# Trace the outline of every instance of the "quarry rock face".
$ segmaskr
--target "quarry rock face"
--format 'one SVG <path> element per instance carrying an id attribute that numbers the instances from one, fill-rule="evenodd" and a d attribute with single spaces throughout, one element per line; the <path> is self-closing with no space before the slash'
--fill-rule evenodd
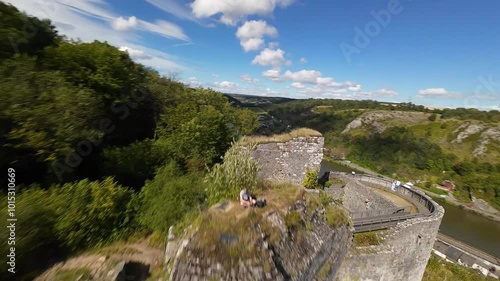
<path id="1" fill-rule="evenodd" d="M 320 165 L 323 158 L 324 137 L 297 137 L 287 142 L 281 143 L 266 143 L 258 144 L 256 148 L 253 152 L 252 157 L 258 161 L 261 167 L 259 174 L 261 178 L 276 182 L 290 182 L 301 185 L 308 169 L 315 169 L 319 171 Z"/>

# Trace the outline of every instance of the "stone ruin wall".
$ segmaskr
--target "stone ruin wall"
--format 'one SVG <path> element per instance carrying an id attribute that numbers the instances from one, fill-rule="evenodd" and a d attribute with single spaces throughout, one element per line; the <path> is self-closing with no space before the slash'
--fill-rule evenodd
<path id="1" fill-rule="evenodd" d="M 305 176 L 307 169 L 315 169 L 319 170 L 323 155 L 324 137 L 297 137 L 287 142 L 281 143 L 266 143 L 258 144 L 252 155 L 260 164 L 260 168 L 259 177 L 268 180 L 275 182 L 290 182 L 301 185 Z"/>

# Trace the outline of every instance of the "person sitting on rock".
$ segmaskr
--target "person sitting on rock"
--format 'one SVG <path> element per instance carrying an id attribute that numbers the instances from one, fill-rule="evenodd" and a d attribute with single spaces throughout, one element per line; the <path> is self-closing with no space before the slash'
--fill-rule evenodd
<path id="1" fill-rule="evenodd" d="M 256 204 L 256 200 L 252 198 L 247 189 L 246 188 L 240 191 L 240 202 L 241 206 L 245 207 L 253 206 Z"/>

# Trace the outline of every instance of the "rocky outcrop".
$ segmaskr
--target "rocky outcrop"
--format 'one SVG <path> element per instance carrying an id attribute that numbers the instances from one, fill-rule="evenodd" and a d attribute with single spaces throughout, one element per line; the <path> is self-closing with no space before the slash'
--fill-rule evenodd
<path id="1" fill-rule="evenodd" d="M 171 271 L 170 280 L 274 280 L 315 280 L 321 270 L 321 280 L 330 280 L 334 278 L 348 248 L 352 237 L 352 229 L 348 226 L 343 224 L 335 228 L 329 227 L 324 218 L 325 209 L 308 210 L 305 201 L 300 200 L 288 208 L 287 212 L 297 211 L 300 215 L 302 227 L 298 230 L 291 230 L 287 228 L 284 216 L 277 211 L 271 211 L 264 216 L 262 221 L 268 223 L 274 229 L 270 231 L 262 222 L 247 227 L 251 240 L 240 241 L 241 237 L 220 237 L 225 241 L 223 247 L 232 247 L 236 252 L 238 247 L 251 247 L 255 250 L 253 256 L 243 258 L 236 253 L 228 262 L 227 257 L 217 253 L 227 249 L 213 248 L 213 254 L 207 255 L 197 247 L 199 240 L 205 238 L 198 232 L 192 236 L 180 255 Z M 272 236 L 277 237 L 276 241 Z"/>
<path id="2" fill-rule="evenodd" d="M 319 170 L 323 155 L 324 137 L 297 137 L 287 142 L 281 143 L 264 143 L 258 144 L 256 148 L 253 152 L 252 157 L 258 161 L 260 165 L 259 177 L 268 180 L 275 182 L 290 182 L 301 185 L 305 176 L 307 169 L 314 169 Z"/>

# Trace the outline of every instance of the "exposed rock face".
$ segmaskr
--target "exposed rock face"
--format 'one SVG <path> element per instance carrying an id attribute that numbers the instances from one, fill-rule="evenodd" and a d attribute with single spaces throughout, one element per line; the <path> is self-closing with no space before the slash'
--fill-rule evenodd
<path id="1" fill-rule="evenodd" d="M 467 138 L 472 135 L 477 134 L 483 131 L 486 127 L 483 125 L 479 124 L 475 124 L 465 123 L 455 130 L 454 133 L 458 133 L 457 138 L 451 142 L 454 143 L 461 143 Z M 460 130 L 464 129 L 463 130 L 463 131 Z"/>
<path id="2" fill-rule="evenodd" d="M 488 129 L 483 132 L 482 133 L 478 145 L 473 152 L 473 156 L 476 157 L 480 156 L 484 154 L 488 151 L 488 147 L 487 146 L 491 144 L 497 144 L 497 146 L 500 142 L 500 127 L 494 127 Z"/>
<path id="3" fill-rule="evenodd" d="M 374 131 L 380 133 L 386 130 L 386 126 L 380 121 L 392 120 L 396 120 L 403 121 L 406 123 L 417 123 L 423 121 L 427 119 L 429 115 L 427 114 L 416 112 L 387 111 L 371 111 L 363 114 L 348 124 L 346 128 L 342 132 L 342 134 L 346 134 L 353 129 L 360 128 L 367 125 L 373 128 Z"/>
<path id="4" fill-rule="evenodd" d="M 290 182 L 301 185 L 305 176 L 307 169 L 315 169 L 319 170 L 323 155 L 324 137 L 298 137 L 284 143 L 270 143 L 258 144 L 252 155 L 259 163 L 261 168 L 259 175 L 261 178 L 276 182 Z"/>
<path id="5" fill-rule="evenodd" d="M 333 280 L 348 248 L 352 237 L 352 229 L 345 225 L 335 228 L 331 228 L 322 217 L 324 209 L 317 209 L 309 212 L 304 201 L 298 201 L 287 210 L 290 211 L 295 210 L 300 214 L 304 225 L 307 220 L 310 225 L 309 230 L 303 229 L 299 231 L 289 231 L 285 225 L 284 217 L 277 212 L 273 211 L 268 214 L 265 219 L 279 232 L 279 240 L 273 242 L 268 232 L 259 225 L 249 226 L 248 231 L 252 233 L 254 238 L 249 245 L 237 244 L 238 247 L 255 247 L 255 253 L 253 257 L 245 259 L 239 258 L 229 263 L 220 255 L 214 254 L 209 257 L 203 255 L 201 251 L 195 247 L 197 239 L 204 239 L 196 233 L 190 238 L 189 242 L 177 260 L 170 276 L 172 280 L 302 280 L 307 281 L 315 279 L 320 269 L 323 273 L 322 280 Z M 212 249 L 215 253 L 220 249 Z"/>
<path id="6" fill-rule="evenodd" d="M 479 135 L 479 139 L 477 145 L 472 153 L 473 157 L 479 157 L 487 153 L 489 145 L 498 145 L 500 142 L 500 127 L 489 127 L 485 125 L 481 124 L 473 124 L 469 122 L 466 122 L 453 131 L 453 134 L 456 134 L 456 138 L 451 142 L 457 144 L 463 143 L 467 139 L 475 135 Z"/>

